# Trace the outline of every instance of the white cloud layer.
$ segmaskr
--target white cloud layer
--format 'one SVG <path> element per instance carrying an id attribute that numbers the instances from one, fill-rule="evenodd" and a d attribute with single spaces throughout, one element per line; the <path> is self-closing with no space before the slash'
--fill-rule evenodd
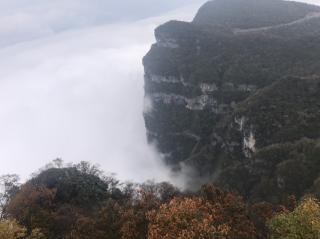
<path id="1" fill-rule="evenodd" d="M 310 4 L 319 5 L 320 5 L 320 0 L 299 0 L 301 1 L 298 0 L 298 2 L 302 2 Z"/>
<path id="2" fill-rule="evenodd" d="M 170 178 L 169 172 L 161 163 L 158 155 L 152 147 L 147 144 L 142 114 L 143 108 L 143 71 L 141 60 L 154 40 L 153 31 L 156 26 L 170 19 L 190 20 L 200 4 L 194 4 L 164 15 L 134 22 L 108 24 L 96 20 L 90 15 L 95 13 L 98 19 L 101 10 L 93 9 L 86 9 L 88 3 L 101 2 L 97 0 L 55 1 L 52 8 L 52 1 L 37 1 L 9 0 L 0 2 L 0 158 L 0 174 L 9 173 L 18 173 L 24 178 L 54 158 L 59 157 L 66 161 L 78 162 L 83 160 L 100 164 L 105 171 L 116 173 L 120 179 L 141 181 L 148 179 L 166 180 Z M 75 13 L 67 13 L 70 7 Z M 34 6 L 29 2 L 38 2 Z M 70 20 L 71 14 L 75 16 Z M 89 19 L 84 18 L 89 15 Z"/>

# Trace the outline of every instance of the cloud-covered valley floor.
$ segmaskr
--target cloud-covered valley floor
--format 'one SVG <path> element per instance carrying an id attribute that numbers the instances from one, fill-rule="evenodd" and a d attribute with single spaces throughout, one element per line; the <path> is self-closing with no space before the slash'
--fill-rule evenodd
<path id="1" fill-rule="evenodd" d="M 2 165 L 0 174 L 17 173 L 25 179 L 33 172 L 54 158 L 60 157 L 67 162 L 89 161 L 100 165 L 104 171 L 116 173 L 121 180 L 143 181 L 147 179 L 166 180 L 170 177 L 169 171 L 160 163 L 159 156 L 153 148 L 147 144 L 142 113 L 143 109 L 143 70 L 141 62 L 143 56 L 154 41 L 153 31 L 156 26 L 171 19 L 191 20 L 200 4 L 196 3 L 165 14 L 161 16 L 124 23 L 103 24 L 99 23 L 81 27 L 75 26 L 57 32 L 51 31 L 45 23 L 56 24 L 56 18 L 51 18 L 38 25 L 30 20 L 28 24 L 30 35 L 0 26 L 1 44 L 0 55 L 0 160 Z M 10 15 L 19 26 L 19 20 L 15 14 Z M 24 19 L 29 17 L 20 13 Z"/>

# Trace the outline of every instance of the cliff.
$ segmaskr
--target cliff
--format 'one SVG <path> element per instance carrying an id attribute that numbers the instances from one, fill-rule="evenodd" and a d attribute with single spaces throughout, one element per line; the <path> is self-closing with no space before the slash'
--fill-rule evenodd
<path id="1" fill-rule="evenodd" d="M 283 158 L 276 161 L 259 155 L 273 147 L 287 147 L 309 141 L 315 151 L 319 152 L 318 141 L 320 134 L 320 52 L 320 7 L 300 3 L 275 0 L 215 0 L 207 3 L 202 7 L 192 22 L 171 21 L 155 29 L 156 42 L 143 60 L 145 71 L 145 94 L 152 107 L 144 115 L 149 141 L 156 144 L 160 152 L 164 154 L 165 161 L 177 171 L 186 166 L 195 169 L 199 178 L 220 183 L 253 198 L 262 196 L 256 190 L 266 181 L 274 193 L 270 200 L 276 200 L 291 192 L 285 178 L 275 174 L 279 167 L 295 157 L 290 157 L 291 152 L 283 152 Z M 302 187 L 301 191 L 314 190 L 314 183 L 318 176 L 305 171 L 312 178 Z M 301 159 L 291 162 L 295 166 L 301 164 Z M 291 169 L 290 179 L 297 177 Z"/>

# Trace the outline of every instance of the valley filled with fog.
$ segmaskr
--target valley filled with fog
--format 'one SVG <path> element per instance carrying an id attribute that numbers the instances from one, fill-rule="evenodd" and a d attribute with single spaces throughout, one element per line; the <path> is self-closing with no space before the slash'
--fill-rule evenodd
<path id="1" fill-rule="evenodd" d="M 120 179 L 141 181 L 152 178 L 160 180 L 168 179 L 169 173 L 161 163 L 155 149 L 147 144 L 143 116 L 143 99 L 144 95 L 142 58 L 149 49 L 154 40 L 153 31 L 156 26 L 171 19 L 191 20 L 202 1 L 189 1 L 183 4 L 163 4 L 163 8 L 154 9 L 152 18 L 141 11 L 141 6 L 136 6 L 136 14 L 132 14 L 131 19 L 126 20 L 125 13 L 112 17 L 102 12 L 100 7 L 101 1 L 90 2 L 90 8 L 85 8 L 89 1 L 58 1 L 53 4 L 48 1 L 36 2 L 32 5 L 26 2 L 10 1 L 10 3 L 1 3 L 0 48 L 0 132 L 0 158 L 2 166 L 0 174 L 17 173 L 24 179 L 43 165 L 58 157 L 67 162 L 89 161 L 100 166 L 107 172 L 115 173 Z M 114 10 L 121 10 L 114 0 Z"/>

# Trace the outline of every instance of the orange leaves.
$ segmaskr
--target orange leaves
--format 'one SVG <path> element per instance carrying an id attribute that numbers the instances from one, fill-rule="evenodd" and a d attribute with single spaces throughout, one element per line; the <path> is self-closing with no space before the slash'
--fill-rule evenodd
<path id="1" fill-rule="evenodd" d="M 152 192 L 144 189 L 138 189 L 135 196 L 136 198 L 130 200 L 122 209 L 121 215 L 121 219 L 122 223 L 121 230 L 122 239 L 141 239 L 146 238 L 147 234 L 148 226 L 148 221 L 146 215 L 150 210 L 156 209 L 160 206 L 160 201 L 156 195 Z"/>
<path id="2" fill-rule="evenodd" d="M 179 238 L 184 239 L 206 239 L 217 238 L 240 239 L 252 239 L 256 237 L 255 227 L 252 221 L 250 221 L 246 205 L 241 198 L 232 193 L 221 190 L 211 185 L 207 185 L 203 187 L 199 196 L 179 198 L 174 198 L 169 202 L 161 205 L 159 209 L 150 211 L 147 216 L 149 220 L 148 237 L 150 239 L 162 238 L 167 239 Z"/>
<path id="3" fill-rule="evenodd" d="M 239 217 L 235 214 L 228 216 L 230 207 L 210 200 L 198 197 L 194 197 L 192 198 L 176 198 L 166 204 L 160 206 L 159 210 L 154 210 L 148 213 L 148 218 L 150 221 L 148 233 L 148 239 L 155 239 L 161 238 L 166 239 L 172 239 L 176 238 L 183 239 L 194 239 L 199 238 L 203 239 L 220 238 L 246 238 L 254 238 L 255 233 L 253 225 L 246 218 L 246 214 L 240 217 L 244 222 L 242 223 L 243 227 L 235 226 L 231 217 Z M 226 194 L 225 201 L 229 201 L 229 196 L 231 195 Z"/>

